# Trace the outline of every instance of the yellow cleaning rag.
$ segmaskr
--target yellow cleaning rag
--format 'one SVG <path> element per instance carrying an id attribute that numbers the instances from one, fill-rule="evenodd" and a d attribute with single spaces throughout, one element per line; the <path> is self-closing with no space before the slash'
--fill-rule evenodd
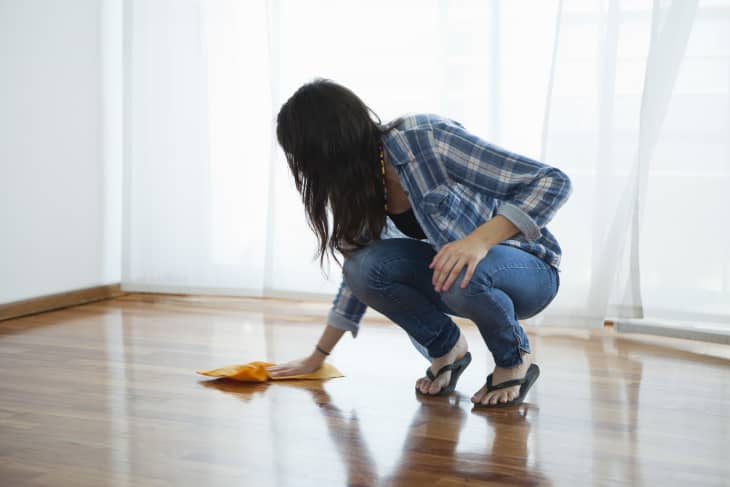
<path id="1" fill-rule="evenodd" d="M 241 365 L 232 365 L 216 369 L 204 371 L 196 371 L 198 374 L 213 377 L 223 378 L 223 377 L 245 382 L 265 382 L 269 380 L 313 379 L 326 379 L 330 378 L 343 377 L 343 374 L 332 365 L 325 363 L 317 370 L 312 373 L 288 376 L 272 377 L 268 374 L 266 368 L 277 364 L 261 361 L 255 361 Z"/>

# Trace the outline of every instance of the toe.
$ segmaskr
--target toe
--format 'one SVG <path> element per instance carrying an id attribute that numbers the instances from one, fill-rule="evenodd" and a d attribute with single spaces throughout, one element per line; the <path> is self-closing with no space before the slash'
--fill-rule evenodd
<path id="1" fill-rule="evenodd" d="M 487 388 L 483 387 L 472 396 L 471 401 L 474 403 L 481 403 L 482 399 L 483 399 L 486 392 L 486 389 Z"/>
<path id="2" fill-rule="evenodd" d="M 434 394 L 438 393 L 441 389 L 442 387 L 439 380 L 438 381 L 432 382 L 429 388 L 429 394 Z"/>
<path id="3" fill-rule="evenodd" d="M 499 396 L 497 402 L 502 403 L 506 403 L 511 401 L 518 396 L 518 389 L 510 388 L 510 389 L 499 391 Z"/>
<path id="4" fill-rule="evenodd" d="M 488 404 L 490 393 L 489 393 L 485 391 L 480 400 L 479 401 L 480 404 L 484 405 Z"/>
<path id="5" fill-rule="evenodd" d="M 498 390 L 489 392 L 486 391 L 486 387 L 483 387 L 472 396 L 472 402 L 484 405 L 496 405 L 510 402 L 519 396 L 519 387 L 514 387 L 514 388 Z"/>

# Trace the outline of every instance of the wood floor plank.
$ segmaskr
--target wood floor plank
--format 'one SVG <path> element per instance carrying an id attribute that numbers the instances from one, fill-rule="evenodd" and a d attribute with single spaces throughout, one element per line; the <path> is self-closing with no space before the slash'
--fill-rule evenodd
<path id="1" fill-rule="evenodd" d="M 482 385 L 493 364 L 475 327 L 460 320 L 474 357 L 452 397 L 426 398 L 415 395 L 412 385 L 427 366 L 400 329 L 376 315 L 367 317 L 357 339 L 346 336 L 329 359 L 346 375 L 339 379 L 251 385 L 203 379 L 193 371 L 254 360 L 285 361 L 307 353 L 320 333 L 329 304 L 282 300 L 131 294 L 116 299 L 0 322 L 0 485 L 15 486 L 349 486 L 646 485 L 730 486 L 730 354 L 726 346 L 618 335 L 612 330 L 583 331 L 546 329 L 529 330 L 535 358 L 543 372 L 523 406 L 495 411 L 473 410 L 468 397 Z"/>

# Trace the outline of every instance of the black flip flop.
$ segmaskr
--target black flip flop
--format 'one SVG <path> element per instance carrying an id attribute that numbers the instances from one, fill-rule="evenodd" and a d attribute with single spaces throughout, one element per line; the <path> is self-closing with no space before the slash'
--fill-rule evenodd
<path id="1" fill-rule="evenodd" d="M 432 373 L 430 367 L 426 369 L 426 375 L 432 382 L 439 376 L 448 371 L 452 371 L 449 383 L 445 386 L 437 393 L 433 394 L 423 393 L 416 386 L 416 392 L 426 396 L 440 396 L 452 393 L 455 389 L 459 377 L 471 361 L 471 355 L 468 351 L 463 357 L 450 364 L 444 366 L 435 374 Z"/>
<path id="2" fill-rule="evenodd" d="M 518 396 L 512 400 L 505 403 L 489 404 L 475 404 L 473 408 L 493 408 L 506 407 L 522 403 L 530 388 L 538 378 L 540 373 L 539 367 L 533 363 L 529 367 L 527 372 L 523 378 L 519 379 L 509 380 L 496 385 L 492 385 L 492 374 L 489 374 L 486 384 L 487 392 L 511 387 L 520 385 L 520 391 Z"/>

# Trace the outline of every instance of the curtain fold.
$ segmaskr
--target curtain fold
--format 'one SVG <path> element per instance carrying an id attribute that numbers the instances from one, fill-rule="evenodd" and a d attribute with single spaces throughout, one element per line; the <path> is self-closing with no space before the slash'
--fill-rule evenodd
<path id="1" fill-rule="evenodd" d="M 129 1 L 128 16 L 126 112 L 129 121 L 126 139 L 125 256 L 123 270 L 123 286 L 129 289 L 262 295 L 267 230 L 272 128 L 266 2 L 217 2 L 161 0 L 153 2 Z"/>
<path id="2" fill-rule="evenodd" d="M 125 212 L 123 284 L 124 289 L 253 295 L 332 296 L 339 286 L 340 269 L 332 264 L 326 280 L 314 257 L 315 242 L 273 132 L 277 109 L 299 85 L 317 76 L 330 77 L 357 92 L 385 121 L 408 112 L 435 112 L 458 120 L 482 138 L 564 169 L 573 178 L 574 194 L 549 226 L 564 247 L 560 292 L 555 302 L 527 324 L 598 326 L 608 317 L 686 317 L 730 323 L 730 229 L 722 218 L 730 205 L 730 99 L 730 0 L 476 1 L 439 0 L 301 1 L 127 0 L 125 11 Z"/>
<path id="3" fill-rule="evenodd" d="M 728 194 L 699 186 L 683 191 L 676 185 L 674 194 L 655 190 L 668 187 L 666 166 L 673 165 L 674 177 L 700 178 L 711 169 L 705 160 L 661 151 L 666 146 L 696 147 L 696 133 L 706 129 L 708 134 L 728 131 L 728 117 L 714 116 L 708 124 L 689 100 L 700 102 L 706 95 L 707 80 L 692 70 L 698 57 L 706 58 L 705 75 L 715 75 L 718 67 L 728 65 L 727 35 L 719 33 L 719 26 L 730 27 L 727 2 L 662 1 L 650 2 L 614 0 L 592 3 L 565 0 L 562 6 L 558 46 L 553 62 L 556 66 L 545 146 L 545 159 L 565 168 L 574 179 L 574 200 L 556 218 L 556 233 L 565 247 L 564 276 L 571 276 L 556 301 L 546 313 L 545 321 L 599 326 L 606 318 L 656 316 L 655 297 L 663 296 L 663 317 L 678 317 L 681 307 L 704 311 L 695 312 L 694 319 L 730 321 L 730 310 L 725 306 L 722 314 L 711 315 L 705 311 L 717 307 L 718 297 L 730 304 L 730 290 L 727 285 L 727 256 L 730 240 L 728 228 L 715 227 L 721 239 L 712 243 L 723 266 L 703 272 L 716 275 L 715 289 L 706 293 L 698 292 L 700 271 L 684 264 L 697 260 L 699 249 L 692 250 L 693 241 L 702 246 L 702 236 L 684 232 L 704 211 L 672 221 L 670 208 L 703 200 L 708 191 L 730 208 Z M 719 105 L 714 111 L 728 111 L 728 87 L 715 82 L 711 90 Z M 728 143 L 715 138 L 713 158 L 727 158 Z M 683 243 L 682 253 L 670 254 L 666 249 L 675 248 L 678 241 Z M 681 290 L 670 291 L 669 282 L 682 283 Z M 682 116 L 689 117 L 701 130 L 681 121 Z M 726 163 L 721 172 L 725 179 L 730 168 Z M 593 34 L 598 41 L 592 45 L 586 42 Z M 715 50 L 709 58 L 705 51 L 710 48 Z M 669 306 L 668 296 L 676 300 Z M 692 50 L 693 39 L 699 46 Z"/>

